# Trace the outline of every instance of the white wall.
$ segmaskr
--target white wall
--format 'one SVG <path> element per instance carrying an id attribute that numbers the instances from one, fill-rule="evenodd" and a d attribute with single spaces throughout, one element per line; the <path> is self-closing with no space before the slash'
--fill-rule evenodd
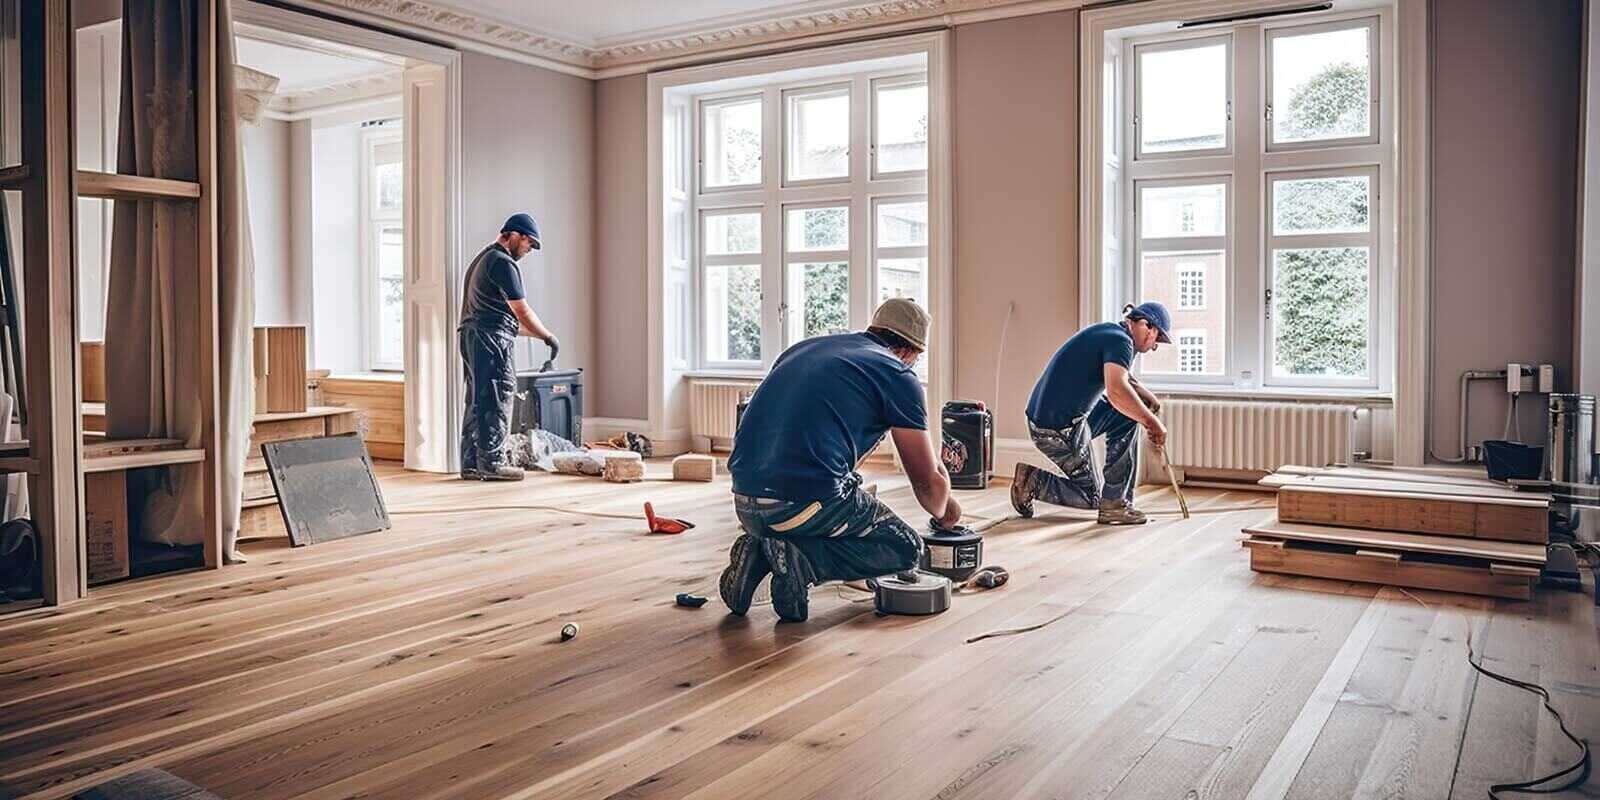
<path id="1" fill-rule="evenodd" d="M 360 205 L 358 192 L 360 148 L 359 121 L 313 126 L 311 133 L 311 184 L 312 368 L 344 372 L 364 370 L 365 334 L 360 289 L 363 272 L 358 238 Z"/>
<path id="2" fill-rule="evenodd" d="M 1596 19 L 1600 4 L 1588 0 L 1585 17 L 1585 73 L 1583 81 L 1583 169 L 1581 193 L 1580 243 L 1575 348 L 1576 368 L 1578 372 L 1577 391 L 1589 394 L 1600 394 L 1600 23 Z M 1600 436 L 1595 446 L 1600 453 Z"/>
<path id="3" fill-rule="evenodd" d="M 295 218 L 291 204 L 290 180 L 293 169 L 288 122 L 262 118 L 254 124 L 246 124 L 243 133 L 243 146 L 248 205 L 255 265 L 255 322 L 262 325 L 307 324 L 311 320 L 299 317 L 294 302 L 295 286 L 305 279 L 310 264 L 296 264 L 292 243 L 292 230 Z"/>

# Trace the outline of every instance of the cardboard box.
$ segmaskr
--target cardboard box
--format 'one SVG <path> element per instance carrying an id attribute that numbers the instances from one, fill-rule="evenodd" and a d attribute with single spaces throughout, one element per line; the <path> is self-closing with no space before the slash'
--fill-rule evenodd
<path id="1" fill-rule="evenodd" d="M 87 582 L 91 586 L 129 577 L 129 528 L 126 477 L 126 471 L 118 470 L 104 473 L 90 473 L 85 475 L 85 495 Z"/>

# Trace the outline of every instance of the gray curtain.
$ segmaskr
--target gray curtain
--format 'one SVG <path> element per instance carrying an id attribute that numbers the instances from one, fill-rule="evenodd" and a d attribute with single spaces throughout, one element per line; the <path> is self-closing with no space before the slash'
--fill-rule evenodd
<path id="1" fill-rule="evenodd" d="M 254 408 L 250 349 L 253 318 L 253 277 L 235 83 L 233 38 L 229 2 L 219 0 L 210 29 L 198 30 L 197 0 L 125 0 L 118 172 L 184 180 L 197 179 L 198 47 L 202 35 L 216 46 L 218 166 L 211 192 L 218 202 L 218 445 L 221 479 L 218 487 L 225 557 L 235 560 L 243 471 Z M 200 351 L 196 205 L 190 201 L 116 202 L 106 309 L 107 435 L 117 438 L 175 438 L 197 448 L 201 434 L 200 359 L 211 355 Z M 196 464 L 148 473 L 129 484 L 132 495 L 145 498 L 138 528 L 143 539 L 168 544 L 195 544 L 204 541 L 204 471 Z"/>

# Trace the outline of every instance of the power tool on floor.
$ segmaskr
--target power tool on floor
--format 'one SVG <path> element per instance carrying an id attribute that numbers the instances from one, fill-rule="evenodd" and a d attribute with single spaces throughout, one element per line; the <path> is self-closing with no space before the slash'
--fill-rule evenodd
<path id="1" fill-rule="evenodd" d="M 872 581 L 875 605 L 880 614 L 929 615 L 947 610 L 956 587 L 971 584 L 986 588 L 996 588 L 1006 583 L 1010 576 L 1002 567 L 982 567 L 983 532 L 966 526 L 944 527 L 936 519 L 930 519 L 927 533 L 922 534 L 924 548 L 918 568 Z"/>

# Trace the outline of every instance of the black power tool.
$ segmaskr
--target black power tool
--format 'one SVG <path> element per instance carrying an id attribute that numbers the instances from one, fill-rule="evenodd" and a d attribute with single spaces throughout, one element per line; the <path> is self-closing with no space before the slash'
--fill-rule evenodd
<path id="1" fill-rule="evenodd" d="M 941 575 L 958 584 L 965 581 L 983 565 L 983 535 L 968 527 L 959 525 L 952 528 L 942 527 L 937 519 L 929 519 L 929 532 L 922 535 L 924 546 L 919 568 L 923 571 Z"/>

